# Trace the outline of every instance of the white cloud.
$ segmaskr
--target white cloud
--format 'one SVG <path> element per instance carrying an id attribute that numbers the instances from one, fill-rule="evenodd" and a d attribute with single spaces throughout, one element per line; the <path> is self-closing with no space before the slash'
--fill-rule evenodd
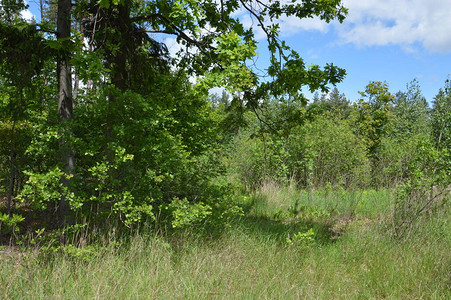
<path id="1" fill-rule="evenodd" d="M 343 25 L 337 25 L 337 28 L 341 42 L 355 44 L 359 46 L 392 45 L 399 45 L 406 49 L 411 49 L 412 45 L 418 43 L 430 51 L 435 52 L 451 52 L 451 4 L 450 0 L 387 0 L 383 1 L 377 0 L 344 0 L 344 4 L 349 10 L 349 14 Z"/>
<path id="2" fill-rule="evenodd" d="M 211 95 L 216 95 L 221 96 L 226 89 L 223 87 L 214 87 L 212 88 L 207 92 Z"/>
<path id="3" fill-rule="evenodd" d="M 176 38 L 170 37 L 166 37 L 163 41 L 163 42 L 166 46 L 168 49 L 170 57 L 171 57 L 175 58 L 177 53 L 184 48 L 183 45 L 177 42 Z"/>
<path id="4" fill-rule="evenodd" d="M 316 17 L 314 18 L 299 19 L 295 17 L 291 16 L 292 17 L 285 17 L 281 19 L 279 23 L 281 28 L 281 35 L 291 35 L 303 30 L 306 31 L 310 31 L 314 30 L 319 31 L 324 33 L 328 31 L 328 24 L 324 21 Z"/>
<path id="5" fill-rule="evenodd" d="M 313 18 L 299 19 L 293 16 L 288 17 L 284 16 L 278 20 L 274 20 L 273 23 L 279 24 L 280 28 L 280 32 L 282 37 L 286 37 L 297 33 L 303 31 L 319 31 L 324 33 L 328 31 L 328 24 L 317 17 Z M 261 40 L 266 39 L 266 35 L 259 25 L 257 20 L 246 11 L 241 11 L 240 21 L 241 20 L 245 28 L 253 28 L 254 33 L 257 40 Z M 265 25 L 268 26 L 271 22 L 265 22 Z"/>
<path id="6" fill-rule="evenodd" d="M 294 17 L 283 17 L 278 21 L 282 37 L 286 37 L 304 31 L 314 31 L 325 33 L 333 26 L 338 34 L 338 43 L 350 43 L 361 47 L 373 46 L 397 45 L 407 52 L 412 52 L 417 45 L 421 45 L 426 49 L 432 52 L 451 52 L 451 0 L 343 0 L 344 4 L 349 10 L 349 14 L 342 25 L 335 21 L 329 24 L 317 18 L 304 19 L 300 20 Z M 258 41 L 265 38 L 263 31 L 257 27 L 257 22 L 251 18 L 247 12 L 241 10 L 240 18 L 246 28 L 253 27 Z"/>
<path id="7" fill-rule="evenodd" d="M 29 9 L 25 9 L 27 10 L 22 10 L 20 13 L 21 17 L 26 20 L 29 21 L 33 20 L 34 18 L 34 16 Z"/>
<path id="8" fill-rule="evenodd" d="M 20 12 L 21 17 L 27 21 L 32 21 L 35 17 L 31 12 L 29 9 L 25 9 Z M 26 2 L 25 0 L 25 4 L 28 4 L 27 0 Z"/>

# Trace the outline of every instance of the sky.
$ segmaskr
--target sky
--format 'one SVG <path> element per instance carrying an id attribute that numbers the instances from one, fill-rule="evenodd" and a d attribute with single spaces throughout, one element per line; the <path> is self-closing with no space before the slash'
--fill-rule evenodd
<path id="1" fill-rule="evenodd" d="M 387 81 L 392 93 L 406 90 L 406 84 L 415 79 L 419 81 L 422 91 L 428 102 L 432 103 L 434 97 L 444 85 L 445 81 L 451 73 L 451 0 L 343 0 L 344 4 L 349 10 L 348 16 L 343 23 L 334 21 L 328 24 L 318 19 L 308 19 L 284 18 L 279 21 L 281 32 L 280 37 L 303 57 L 307 65 L 316 64 L 323 66 L 327 63 L 331 63 L 347 70 L 347 77 L 336 87 L 352 101 L 359 100 L 358 91 L 363 91 L 370 81 Z M 28 0 L 29 10 L 23 12 L 24 17 L 31 18 L 38 15 L 38 0 Z M 257 65 L 263 69 L 268 56 L 267 50 L 262 46 L 257 51 L 259 55 Z M 247 27 L 254 25 L 249 15 L 244 12 L 237 14 Z M 256 30 L 256 35 L 260 45 L 264 44 L 264 35 Z M 169 49 L 175 50 L 174 39 L 167 38 Z M 307 91 L 306 96 L 312 97 Z"/>

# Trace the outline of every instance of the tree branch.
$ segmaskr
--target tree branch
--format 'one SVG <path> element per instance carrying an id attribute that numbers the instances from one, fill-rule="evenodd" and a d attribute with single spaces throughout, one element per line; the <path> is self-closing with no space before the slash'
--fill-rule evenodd
<path id="1" fill-rule="evenodd" d="M 172 28 L 172 30 L 145 30 L 146 32 L 161 33 L 176 35 L 183 39 L 189 43 L 198 47 L 200 51 L 205 53 L 203 49 L 208 48 L 216 51 L 216 48 L 208 44 L 205 44 L 190 37 L 180 28 L 175 25 L 166 17 L 160 14 L 152 14 L 150 15 L 136 17 L 131 19 L 132 22 L 147 21 L 157 19 L 157 18 L 161 20 L 168 26 Z"/>

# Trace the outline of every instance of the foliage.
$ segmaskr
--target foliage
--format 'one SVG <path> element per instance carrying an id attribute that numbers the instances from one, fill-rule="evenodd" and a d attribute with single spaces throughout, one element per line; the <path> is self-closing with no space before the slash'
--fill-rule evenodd
<path id="1" fill-rule="evenodd" d="M 286 242 L 290 245 L 295 245 L 305 249 L 311 247 L 312 245 L 315 241 L 314 236 L 316 235 L 312 227 L 308 231 L 304 232 L 299 232 L 294 234 L 293 237 L 288 237 Z"/>
<path id="2" fill-rule="evenodd" d="M 447 156 L 446 150 L 438 150 L 432 146 L 431 141 L 423 141 L 417 146 L 415 158 L 411 162 L 408 169 L 409 175 L 408 179 L 403 183 L 397 191 L 397 197 L 394 209 L 393 222 L 393 229 L 396 237 L 400 239 L 407 237 L 415 230 L 419 220 L 424 216 L 441 207 L 446 206 L 450 196 L 449 188 L 451 181 L 450 163 Z"/>
<path id="3" fill-rule="evenodd" d="M 0 213 L 0 233 L 5 234 L 15 233 L 19 232 L 19 229 L 18 224 L 24 221 L 25 219 L 23 216 L 15 214 L 9 215 Z"/>
<path id="4" fill-rule="evenodd" d="M 64 175 L 56 165 L 58 161 L 53 160 L 52 149 L 61 138 L 56 129 L 36 137 L 28 149 L 29 156 L 46 158 L 46 168 L 39 172 L 28 172 L 29 179 L 23 190 L 21 197 L 24 201 L 31 201 L 37 205 L 51 202 L 56 204 L 62 193 L 66 194 L 72 207 L 78 211 L 79 217 L 88 217 L 92 212 L 93 207 L 97 207 L 98 218 L 102 219 L 112 213 L 119 216 L 127 225 L 148 217 L 154 218 L 154 208 L 175 197 L 194 199 L 201 196 L 207 186 L 211 176 L 221 171 L 214 166 L 214 158 L 208 155 L 208 151 L 214 152 L 214 139 L 209 137 L 215 133 L 215 120 L 207 102 L 201 96 L 194 96 L 190 87 L 179 82 L 180 90 L 162 91 L 146 97 L 130 92 L 116 98 L 114 105 L 109 105 L 107 97 L 116 91 L 109 89 L 101 90 L 76 108 L 77 119 L 72 122 L 73 136 L 70 142 L 77 153 L 77 168 L 69 190 L 61 185 L 59 178 Z M 110 129 L 101 124 L 107 124 L 110 119 L 122 121 Z"/>
<path id="5" fill-rule="evenodd" d="M 408 84 L 407 85 L 407 92 L 398 92 L 395 96 L 393 111 L 395 120 L 393 126 L 393 134 L 399 138 L 405 138 L 407 139 L 412 136 L 420 133 L 425 135 L 430 131 L 428 119 L 429 119 L 429 110 L 427 102 L 421 92 L 420 86 L 418 81 L 415 79 Z"/>
<path id="6" fill-rule="evenodd" d="M 418 148 L 422 143 L 430 141 L 431 137 L 430 118 L 428 105 L 421 93 L 421 89 L 417 80 L 413 80 L 408 84 L 405 92 L 398 92 L 394 97 L 393 105 L 387 113 L 391 120 L 388 126 L 379 139 L 378 146 L 372 158 L 373 169 L 372 176 L 372 183 L 374 186 L 395 187 L 410 178 L 409 168 L 418 155 Z"/>
<path id="7" fill-rule="evenodd" d="M 436 96 L 433 103 L 432 116 L 432 130 L 435 141 L 437 147 L 443 149 L 443 148 L 448 149 L 448 156 L 451 151 L 451 96 L 451 81 L 449 78 L 445 83 L 444 88 L 440 89 L 439 93 Z"/>
<path id="8" fill-rule="evenodd" d="M 28 175 L 28 179 L 18 198 L 25 201 L 30 199 L 34 209 L 41 210 L 47 209 L 49 204 L 51 205 L 50 208 L 55 207 L 60 198 L 62 193 L 67 193 L 67 190 L 63 191 L 64 187 L 62 185 L 60 181 L 60 176 L 67 176 L 57 166 L 55 168 L 46 173 L 25 173 Z"/>
<path id="9" fill-rule="evenodd" d="M 190 204 L 186 198 L 181 200 L 176 198 L 168 205 L 163 209 L 170 210 L 172 217 L 172 227 L 177 228 L 189 226 L 200 222 L 204 220 L 208 216 L 212 214 L 211 207 L 202 203 L 196 203 Z"/>
<path id="10" fill-rule="evenodd" d="M 391 131 L 392 117 L 391 105 L 395 97 L 388 92 L 388 83 L 376 82 L 370 82 L 366 87 L 364 92 L 359 92 L 363 98 L 355 105 L 358 112 L 358 117 L 357 124 L 358 134 L 364 138 L 367 144 L 370 154 L 374 158 L 377 154 L 378 148 L 381 142 L 382 137 Z"/>
<path id="11" fill-rule="evenodd" d="M 365 146 L 353 132 L 351 123 L 345 120 L 335 119 L 324 117 L 319 117 L 313 121 L 294 131 L 290 137 L 288 145 L 290 156 L 290 165 L 297 180 L 307 186 L 319 187 L 328 184 L 335 186 L 354 187 L 361 187 L 366 185 L 368 181 L 369 166 L 367 158 Z"/>
<path id="12" fill-rule="evenodd" d="M 308 106 L 308 110 L 307 114 L 312 118 L 320 114 L 327 114 L 337 116 L 345 119 L 349 117 L 352 111 L 351 102 L 346 98 L 345 94 L 340 93 L 340 92 L 335 86 L 330 93 L 326 94 L 323 93 L 320 97 L 316 92 L 313 98 L 313 102 Z"/>
<path id="13" fill-rule="evenodd" d="M 260 185 L 266 180 L 271 179 L 285 183 L 293 180 L 301 186 L 316 187 L 324 186 L 328 183 L 335 186 L 360 187 L 367 185 L 369 178 L 369 164 L 366 147 L 353 132 L 351 121 L 321 115 L 314 120 L 306 123 L 301 126 L 297 125 L 283 129 L 279 134 L 261 132 L 255 133 L 243 131 L 236 135 L 231 151 L 233 155 L 230 159 L 231 169 L 238 173 L 241 179 L 248 187 L 255 187 Z"/>
<path id="14" fill-rule="evenodd" d="M 429 135 L 421 134 L 415 134 L 408 137 L 390 136 L 383 137 L 379 148 L 378 159 L 373 166 L 374 171 L 372 172 L 373 176 L 372 181 L 374 186 L 390 187 L 394 188 L 406 180 L 410 179 L 410 174 L 409 170 L 412 164 L 418 157 L 419 154 L 418 149 L 422 143 L 428 142 L 432 139 Z"/>

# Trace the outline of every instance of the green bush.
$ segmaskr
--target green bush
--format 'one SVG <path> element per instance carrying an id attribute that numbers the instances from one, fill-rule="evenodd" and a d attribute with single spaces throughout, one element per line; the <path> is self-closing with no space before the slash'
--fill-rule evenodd
<path id="1" fill-rule="evenodd" d="M 14 214 L 10 215 L 6 214 L 2 214 L 0 211 L 0 233 L 5 234 L 17 233 L 19 230 L 18 224 L 23 221 L 24 221 L 25 218 L 23 216 Z"/>
<path id="2" fill-rule="evenodd" d="M 182 199 L 192 204 L 206 202 L 210 205 L 216 201 L 222 201 L 224 195 L 212 194 L 210 187 L 214 179 L 223 173 L 224 169 L 219 160 L 218 151 L 219 147 L 216 142 L 219 121 L 206 97 L 196 92 L 188 82 L 179 79 L 176 87 L 169 85 L 160 86 L 147 95 L 138 94 L 131 91 L 121 92 L 112 87 L 102 87 L 87 95 L 82 96 L 74 112 L 77 116 L 76 120 L 70 121 L 73 135 L 65 143 L 74 150 L 76 163 L 74 174 L 63 174 L 57 155 L 51 153 L 61 141 L 61 133 L 67 124 L 49 127 L 46 132 L 44 124 L 39 128 L 40 134 L 36 135 L 28 149 L 29 160 L 39 162 L 39 167 L 31 166 L 27 173 L 27 179 L 20 196 L 21 200 L 32 205 L 37 209 L 50 211 L 57 206 L 60 199 L 64 194 L 78 220 L 86 220 L 103 223 L 110 218 L 121 221 L 128 226 L 142 220 L 155 220 L 155 213 L 160 205 L 167 205 L 176 199 Z M 175 80 L 169 75 L 161 75 L 161 80 Z M 62 185 L 61 178 L 67 179 L 68 185 Z"/>
<path id="3" fill-rule="evenodd" d="M 289 153 L 288 166 L 295 178 L 299 182 L 304 186 L 323 187 L 329 184 L 333 186 L 354 187 L 364 187 L 368 184 L 370 167 L 365 146 L 363 142 L 353 133 L 351 123 L 347 120 L 333 119 L 326 116 L 321 116 L 292 131 L 287 143 L 287 152 Z"/>
<path id="4" fill-rule="evenodd" d="M 326 116 L 319 116 L 315 120 L 307 122 L 303 125 L 293 127 L 286 138 L 283 134 L 256 133 L 252 134 L 250 130 L 240 132 L 233 141 L 229 158 L 229 164 L 231 172 L 237 173 L 239 178 L 249 187 L 254 188 L 260 186 L 266 181 L 271 180 L 281 183 L 286 184 L 293 180 L 301 186 L 306 187 L 323 187 L 327 185 L 340 186 L 351 188 L 361 188 L 367 186 L 370 180 L 370 165 L 365 144 L 353 132 L 350 121 Z"/>

